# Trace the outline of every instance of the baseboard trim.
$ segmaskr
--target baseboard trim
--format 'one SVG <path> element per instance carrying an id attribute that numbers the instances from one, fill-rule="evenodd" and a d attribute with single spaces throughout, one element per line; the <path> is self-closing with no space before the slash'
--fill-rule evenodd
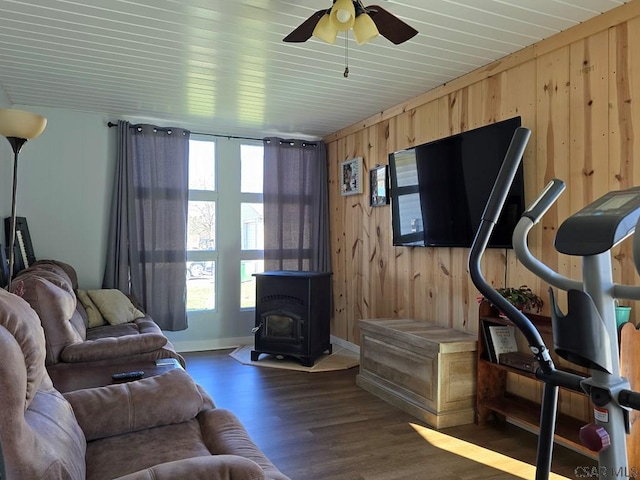
<path id="1" fill-rule="evenodd" d="M 360 354 L 360 346 L 356 344 L 354 344 L 348 341 L 332 335 L 330 335 L 330 339 L 331 343 L 342 347 L 350 351 L 355 353 Z"/>
<path id="2" fill-rule="evenodd" d="M 173 345 L 179 353 L 195 352 L 202 351 L 217 350 L 234 348 L 245 345 L 253 344 L 254 340 L 253 335 L 248 337 L 225 338 L 217 339 L 211 339 L 196 341 L 172 341 Z"/>
<path id="3" fill-rule="evenodd" d="M 226 338 L 218 339 L 211 339 L 196 341 L 172 341 L 173 345 L 179 353 L 227 349 L 245 345 L 252 345 L 255 339 L 252 335 L 247 337 Z M 360 353 L 360 347 L 357 345 L 343 339 L 331 335 L 330 338 L 331 343 L 342 347 L 359 355 Z"/>

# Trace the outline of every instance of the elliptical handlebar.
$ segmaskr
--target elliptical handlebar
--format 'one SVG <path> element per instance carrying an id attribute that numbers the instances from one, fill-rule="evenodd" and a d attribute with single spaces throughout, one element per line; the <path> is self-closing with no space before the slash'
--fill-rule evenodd
<path id="1" fill-rule="evenodd" d="M 535 374 L 540 378 L 545 377 L 541 407 L 541 417 L 536 464 L 536 480 L 548 480 L 550 472 L 559 385 L 575 388 L 579 386 L 583 378 L 556 370 L 548 350 L 540 334 L 531 321 L 504 298 L 485 280 L 480 267 L 481 260 L 491 234 L 499 216 L 524 153 L 525 148 L 531 133 L 527 128 L 521 127 L 516 130 L 491 193 L 469 255 L 469 269 L 472 280 L 478 290 L 494 305 L 503 312 L 524 335 L 532 352 L 540 365 Z M 539 199 L 530 211 L 533 218 L 526 218 L 527 223 L 534 224 L 551 205 L 561 190 L 557 187 L 550 188 Z M 541 421 L 546 418 L 552 421 Z"/>
<path id="2" fill-rule="evenodd" d="M 555 371 L 554 365 L 547 348 L 540 334 L 531 321 L 504 298 L 486 281 L 482 273 L 480 263 L 490 236 L 502 210 L 514 178 L 524 153 L 531 131 L 524 127 L 518 127 L 515 132 L 484 211 L 480 226 L 472 244 L 469 256 L 469 263 L 470 275 L 475 286 L 488 300 L 505 314 L 523 334 L 528 341 L 531 351 L 538 361 L 543 372 L 548 373 Z M 542 202 L 541 209 L 546 204 Z"/>
<path id="3" fill-rule="evenodd" d="M 566 184 L 561 180 L 554 178 L 549 182 L 538 196 L 522 215 L 531 219 L 534 225 L 538 223 L 541 218 L 555 202 L 559 196 L 563 193 L 566 188 Z"/>
<path id="4" fill-rule="evenodd" d="M 519 260 L 525 267 L 550 284 L 566 291 L 573 289 L 582 290 L 583 286 L 582 282 L 560 275 L 533 256 L 528 247 L 527 240 L 528 234 L 531 228 L 539 222 L 542 217 L 564 191 L 566 187 L 565 183 L 561 180 L 557 179 L 552 179 L 545 187 L 531 205 L 523 214 L 515 228 L 512 237 L 512 242 L 516 255 Z"/>
<path id="5" fill-rule="evenodd" d="M 562 180 L 552 179 L 527 209 L 524 213 L 514 229 L 512 240 L 514 250 L 518 259 L 526 268 L 551 285 L 564 291 L 575 290 L 584 290 L 583 282 L 559 274 L 534 257 L 528 247 L 527 238 L 532 227 L 536 225 L 551 206 L 564 191 L 566 186 Z M 624 285 L 615 283 L 613 287 L 613 296 L 619 299 L 640 300 L 640 286 Z M 633 252 L 636 269 L 640 274 L 640 235 L 636 235 L 633 241 Z"/>
<path id="6" fill-rule="evenodd" d="M 491 192 L 481 220 L 496 224 L 505 202 L 510 188 L 512 184 L 532 131 L 525 127 L 518 127 L 515 131 L 494 185 Z"/>
<path id="7" fill-rule="evenodd" d="M 634 264 L 637 272 L 640 274 L 640 235 L 634 235 L 632 246 L 633 256 L 634 260 Z M 636 225 L 636 231 L 640 232 L 640 218 Z M 633 298 L 636 299 L 640 299 L 640 298 Z"/>

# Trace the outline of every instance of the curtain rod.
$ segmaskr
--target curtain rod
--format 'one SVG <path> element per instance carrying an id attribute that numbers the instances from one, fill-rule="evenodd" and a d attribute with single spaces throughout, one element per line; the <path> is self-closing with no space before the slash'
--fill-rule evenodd
<path id="1" fill-rule="evenodd" d="M 197 135 L 210 136 L 231 139 L 250 140 L 259 141 L 263 141 L 263 139 L 259 138 L 247 137 L 227 135 L 207 133 L 197 132 L 189 132 L 193 135 Z M 116 127 L 118 123 L 114 123 L 109 121 L 107 124 L 108 128 Z M 137 126 L 132 124 L 131 127 L 135 127 Z M 160 126 L 156 128 L 162 129 Z"/>
<path id="2" fill-rule="evenodd" d="M 261 138 L 248 137 L 227 135 L 207 133 L 195 132 L 189 132 L 193 135 L 197 135 L 217 137 L 221 138 L 234 139 L 244 140 L 261 141 L 265 141 Z M 118 123 L 114 123 L 110 121 L 106 124 L 109 128 L 116 127 Z M 305 145 L 315 146 L 318 144 L 314 142 L 305 141 Z M 281 143 L 289 143 L 291 140 L 282 140 Z M 131 125 L 132 128 L 137 126 L 135 125 Z M 160 127 L 157 128 L 161 129 Z"/>

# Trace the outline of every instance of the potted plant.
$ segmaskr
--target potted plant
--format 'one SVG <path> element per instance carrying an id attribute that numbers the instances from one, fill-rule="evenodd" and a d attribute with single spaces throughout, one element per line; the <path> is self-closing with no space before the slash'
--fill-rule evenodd
<path id="1" fill-rule="evenodd" d="M 538 313 L 540 312 L 544 303 L 541 297 L 537 295 L 526 285 L 522 285 L 518 288 L 512 287 L 505 287 L 496 289 L 497 292 L 519 310 L 524 311 L 528 311 Z M 479 302 L 486 301 L 484 296 L 478 298 Z"/>

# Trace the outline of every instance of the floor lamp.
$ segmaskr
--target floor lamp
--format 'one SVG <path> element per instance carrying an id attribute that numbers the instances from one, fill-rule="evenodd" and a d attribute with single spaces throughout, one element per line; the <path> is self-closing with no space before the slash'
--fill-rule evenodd
<path id="1" fill-rule="evenodd" d="M 9 272 L 7 290 L 11 292 L 11 284 L 14 271 L 15 255 L 14 251 L 16 232 L 16 202 L 17 180 L 18 155 L 22 147 L 27 141 L 35 138 L 41 134 L 44 130 L 47 122 L 46 118 L 35 113 L 12 109 L 0 109 L 0 135 L 6 137 L 12 147 L 14 154 L 12 201 L 12 208 L 10 220 L 9 255 Z"/>

